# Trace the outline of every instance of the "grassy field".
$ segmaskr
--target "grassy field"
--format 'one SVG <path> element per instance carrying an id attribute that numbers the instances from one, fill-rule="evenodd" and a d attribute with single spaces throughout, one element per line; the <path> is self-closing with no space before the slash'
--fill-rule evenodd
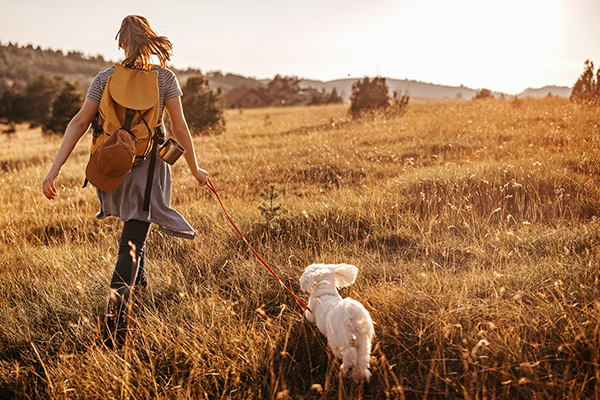
<path id="1" fill-rule="evenodd" d="M 347 106 L 333 106 L 227 111 L 227 131 L 221 136 L 196 138 L 197 155 L 237 226 L 290 289 L 306 302 L 297 280 L 310 263 L 352 263 L 360 268 L 356 283 L 340 292 L 361 301 L 373 316 L 376 334 L 371 360 L 372 382 L 363 386 L 338 377 L 339 364 L 328 357 L 326 340 L 315 327 L 303 319 L 303 311 L 252 254 L 228 222 L 210 190 L 197 186 L 181 160 L 174 167 L 173 205 L 199 232 L 195 241 L 175 239 L 151 230 L 147 262 L 149 285 L 137 298 L 132 311 L 132 337 L 122 351 L 109 351 L 101 345 L 99 324 L 115 259 L 121 221 L 94 219 L 99 206 L 93 188 L 82 189 L 89 137 L 77 147 L 58 180 L 60 195 L 54 202 L 44 199 L 40 186 L 61 141 L 22 127 L 15 135 L 0 138 L 0 398 L 263 399 L 428 399 L 441 398 L 496 399 L 594 398 L 600 391 L 600 110 L 556 98 L 409 104 L 406 114 L 399 118 L 352 121 L 347 116 Z M 280 196 L 261 196 L 272 184 Z"/>

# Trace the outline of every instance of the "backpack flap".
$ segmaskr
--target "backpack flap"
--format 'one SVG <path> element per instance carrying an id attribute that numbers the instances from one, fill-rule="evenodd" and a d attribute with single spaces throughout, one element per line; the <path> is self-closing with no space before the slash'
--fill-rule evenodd
<path id="1" fill-rule="evenodd" d="M 144 110 L 151 109 L 158 99 L 159 94 L 158 79 L 158 71 L 149 71 L 126 68 L 120 65 L 115 65 L 115 70 L 109 79 L 111 80 L 111 85 L 107 84 L 110 88 L 111 92 L 111 96 L 116 102 L 124 107 L 136 110 Z"/>

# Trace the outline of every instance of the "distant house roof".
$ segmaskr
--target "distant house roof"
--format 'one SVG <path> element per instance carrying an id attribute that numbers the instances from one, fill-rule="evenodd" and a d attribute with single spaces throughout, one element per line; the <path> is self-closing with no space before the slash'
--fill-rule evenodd
<path id="1" fill-rule="evenodd" d="M 241 86 L 231 89 L 224 97 L 226 105 L 226 108 L 243 108 L 264 107 L 267 105 L 265 100 L 262 97 L 255 89 L 248 87 Z"/>

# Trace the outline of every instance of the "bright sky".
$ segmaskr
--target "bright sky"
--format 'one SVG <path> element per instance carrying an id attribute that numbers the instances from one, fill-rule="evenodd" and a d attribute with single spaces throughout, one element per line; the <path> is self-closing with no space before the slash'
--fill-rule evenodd
<path id="1" fill-rule="evenodd" d="M 512 94 L 519 93 L 528 87 L 541 87 L 547 85 L 572 86 L 583 71 L 583 64 L 588 58 L 600 67 L 600 0 L 304 0 L 300 1 L 282 0 L 106 0 L 102 1 L 72 0 L 3 0 L 0 17 L 0 41 L 67 51 L 81 51 L 88 55 L 102 54 L 106 59 L 117 61 L 122 58 L 114 39 L 124 15 L 139 14 L 147 17 L 155 31 L 168 37 L 174 44 L 173 65 L 178 68 L 195 67 L 205 72 L 215 70 L 259 78 L 272 78 L 276 73 L 326 81 L 343 78 L 381 75 L 388 78 L 409 79 L 454 86 L 463 85 L 476 89 L 483 87 Z"/>

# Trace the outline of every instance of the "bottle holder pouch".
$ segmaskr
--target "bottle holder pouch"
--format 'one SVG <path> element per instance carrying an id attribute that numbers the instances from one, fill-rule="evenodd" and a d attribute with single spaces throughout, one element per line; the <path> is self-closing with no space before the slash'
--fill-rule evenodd
<path id="1" fill-rule="evenodd" d="M 172 166 L 186 150 L 173 138 L 168 138 L 158 149 L 158 153 L 159 157 Z"/>

